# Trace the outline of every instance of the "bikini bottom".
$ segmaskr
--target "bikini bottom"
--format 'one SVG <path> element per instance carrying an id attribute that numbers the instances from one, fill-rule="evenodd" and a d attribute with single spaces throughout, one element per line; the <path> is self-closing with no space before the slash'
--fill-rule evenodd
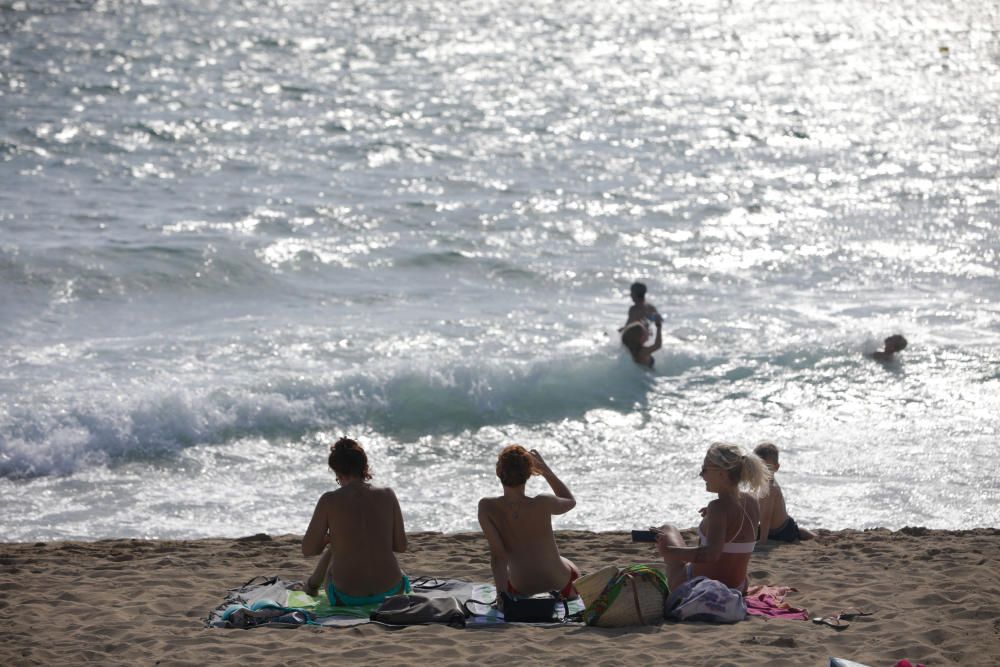
<path id="1" fill-rule="evenodd" d="M 378 604 L 384 601 L 387 597 L 412 592 L 411 584 L 405 573 L 398 584 L 390 588 L 388 591 L 368 596 L 351 596 L 337 590 L 331 581 L 327 583 L 326 591 L 329 601 L 332 606 L 358 606 Z"/>
<path id="2" fill-rule="evenodd" d="M 559 592 L 560 596 L 567 599 L 575 597 L 576 593 L 573 584 L 574 581 L 580 577 L 580 573 L 574 565 L 570 567 L 570 576 L 567 583 Z M 512 595 L 521 595 L 508 579 L 507 588 L 507 592 Z"/>
<path id="3" fill-rule="evenodd" d="M 796 522 L 790 515 L 783 524 L 779 528 L 769 531 L 768 539 L 786 542 L 794 542 L 800 540 L 800 532 Z"/>

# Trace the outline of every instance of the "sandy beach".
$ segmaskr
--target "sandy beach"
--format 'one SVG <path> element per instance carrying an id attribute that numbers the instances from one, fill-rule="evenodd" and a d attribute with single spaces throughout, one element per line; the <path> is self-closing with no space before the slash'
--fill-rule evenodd
<path id="1" fill-rule="evenodd" d="M 77 664 L 238 665 L 254 660 L 263 664 L 413 664 L 431 661 L 441 664 L 552 662 L 566 664 L 825 665 L 829 656 L 845 657 L 871 665 L 892 665 L 901 657 L 927 664 L 1000 665 L 1000 530 L 933 531 L 917 528 L 892 532 L 885 530 L 822 532 L 819 542 L 763 547 L 751 563 L 752 582 L 797 587 L 788 601 L 817 615 L 828 615 L 853 606 L 876 612 L 840 631 L 810 622 L 754 618 L 732 626 L 668 623 L 657 627 L 610 630 L 577 626 L 554 628 L 516 627 L 456 629 L 437 625 L 391 630 L 371 624 L 347 629 L 323 628 L 228 630 L 205 628 L 204 619 L 230 589 L 259 574 L 303 579 L 312 563 L 300 556 L 298 535 L 183 541 L 113 540 L 0 545 L 0 605 L 8 627 L 0 653 L 2 665 Z M 480 534 L 413 533 L 401 561 L 409 573 L 484 581 L 489 577 L 486 543 Z M 609 563 L 652 562 L 649 545 L 632 544 L 624 533 L 559 532 L 560 548 L 587 573 Z"/>

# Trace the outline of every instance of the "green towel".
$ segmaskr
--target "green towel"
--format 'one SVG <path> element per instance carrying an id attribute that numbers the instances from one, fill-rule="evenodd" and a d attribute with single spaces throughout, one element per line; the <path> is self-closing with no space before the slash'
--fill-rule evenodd
<path id="1" fill-rule="evenodd" d="M 371 613 L 378 608 L 379 604 L 355 606 L 331 606 L 325 592 L 319 592 L 317 596 L 311 596 L 302 591 L 289 591 L 286 606 L 305 610 L 314 614 L 318 617 L 346 617 L 368 619 Z"/>

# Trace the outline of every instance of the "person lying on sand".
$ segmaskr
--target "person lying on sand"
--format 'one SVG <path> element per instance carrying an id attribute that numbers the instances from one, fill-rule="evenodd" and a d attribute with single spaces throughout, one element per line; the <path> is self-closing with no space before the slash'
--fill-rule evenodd
<path id="1" fill-rule="evenodd" d="M 883 363 L 893 361 L 895 353 L 901 351 L 907 347 L 907 341 L 901 334 L 895 334 L 884 339 L 884 350 L 871 353 L 870 357 L 875 360 Z"/>
<path id="2" fill-rule="evenodd" d="M 572 583 L 580 576 L 578 568 L 569 560 L 560 556 L 552 529 L 552 516 L 567 513 L 575 507 L 576 501 L 567 487 L 548 466 L 536 450 L 527 451 L 521 445 L 510 445 L 500 452 L 495 471 L 503 487 L 503 496 L 481 498 L 478 507 L 478 519 L 489 544 L 491 565 L 499 602 L 502 606 L 500 592 L 516 595 L 530 595 L 556 590 L 565 598 L 577 597 Z M 533 475 L 542 475 L 555 495 L 546 494 L 530 497 L 525 494 L 526 481 Z"/>
<path id="3" fill-rule="evenodd" d="M 777 447 L 771 443 L 761 443 L 754 449 L 754 453 L 764 461 L 772 475 L 767 494 L 760 499 L 761 520 L 760 521 L 759 542 L 765 542 L 769 539 L 778 541 L 789 542 L 814 539 L 816 535 L 810 531 L 799 527 L 795 521 L 787 512 L 786 505 L 782 490 L 774 476 L 780 467 L 779 460 L 779 453 Z"/>
<path id="4" fill-rule="evenodd" d="M 717 442 L 708 449 L 700 474 L 709 492 L 716 493 L 718 497 L 703 510 L 703 519 L 698 528 L 699 546 L 687 546 L 679 530 L 673 525 L 665 525 L 657 530 L 657 547 L 667 566 L 669 588 L 673 590 L 692 577 L 701 576 L 720 581 L 730 587 L 745 591 L 747 584 L 747 569 L 756 543 L 760 514 L 757 496 L 767 488 L 771 475 L 763 461 L 755 454 L 746 454 L 740 446 Z M 741 491 L 741 486 L 750 492 Z"/>
<path id="5" fill-rule="evenodd" d="M 341 488 L 321 495 L 302 541 L 302 554 L 307 557 L 323 554 L 315 570 L 306 583 L 306 592 L 314 595 L 320 585 L 325 585 L 330 604 L 334 606 L 353 606 L 379 603 L 389 596 L 411 592 L 409 580 L 399 567 L 395 553 L 406 551 L 407 543 L 400 506 L 392 489 L 373 486 L 369 482 L 371 476 L 365 451 L 357 442 L 348 438 L 340 438 L 331 449 L 328 462 Z"/>

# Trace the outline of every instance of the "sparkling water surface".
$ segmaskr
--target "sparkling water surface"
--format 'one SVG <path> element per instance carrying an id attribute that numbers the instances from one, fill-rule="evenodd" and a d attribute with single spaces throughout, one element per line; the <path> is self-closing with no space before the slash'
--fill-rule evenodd
<path id="1" fill-rule="evenodd" d="M 556 520 L 559 528 L 628 529 L 666 520 L 692 526 L 709 497 L 697 474 L 708 443 L 775 441 L 782 453 L 781 480 L 791 511 L 804 526 L 829 528 L 919 525 L 945 529 L 1000 525 L 1000 14 L 994 2 L 709 2 L 439 2 L 0 0 L 0 506 L 0 541 L 302 533 L 318 496 L 335 484 L 324 464 L 329 445 L 344 433 L 357 436 L 369 451 L 377 481 L 395 487 L 409 530 L 474 530 L 477 498 L 501 490 L 492 469 L 498 448 L 513 441 L 538 448 L 579 499 L 576 510 Z M 634 366 L 616 341 L 636 278 L 665 317 L 665 341 L 652 374 Z M 863 356 L 896 331 L 911 341 L 896 363 L 883 366 Z"/>

